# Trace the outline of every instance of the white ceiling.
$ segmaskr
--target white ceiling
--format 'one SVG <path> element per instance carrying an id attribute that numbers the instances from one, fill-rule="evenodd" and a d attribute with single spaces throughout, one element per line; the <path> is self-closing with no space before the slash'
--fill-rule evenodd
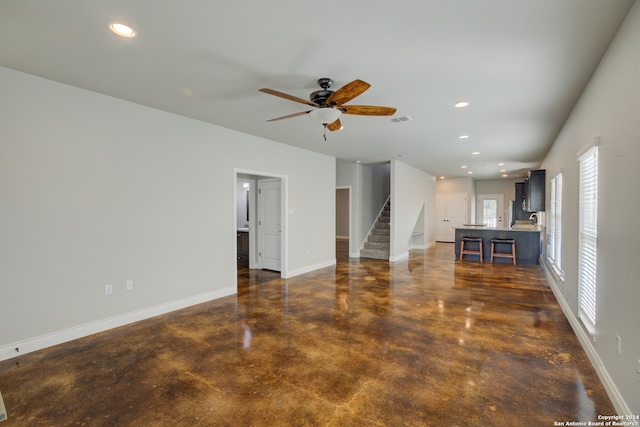
<path id="1" fill-rule="evenodd" d="M 506 169 L 510 177 L 521 176 L 524 171 L 538 166 L 631 6 L 634 0 L 404 0 L 400 1 L 364 0 L 314 2 L 297 0 L 248 1 L 194 0 L 68 0 L 62 1 L 6 0 L 0 1 L 0 65 L 64 83 L 347 160 L 372 163 L 397 159 L 437 176 L 489 179 L 501 177 L 500 169 Z M 350 103 L 397 107 L 396 117 L 407 116 L 412 120 L 393 124 L 388 117 L 342 116 L 343 130 L 328 133 L 324 142 L 322 126 L 304 116 L 268 123 L 268 119 L 310 109 L 306 106 L 259 92 L 258 88 L 266 87 L 307 99 L 321 76 L 334 79 L 334 90 L 357 78 L 369 82 L 373 86 Z M 129 24 L 138 32 L 134 39 L 118 38 L 107 27 L 113 20 Z M 472 104 L 465 109 L 455 109 L 452 105 L 463 99 Z M 468 133 L 467 141 L 457 138 Z"/>

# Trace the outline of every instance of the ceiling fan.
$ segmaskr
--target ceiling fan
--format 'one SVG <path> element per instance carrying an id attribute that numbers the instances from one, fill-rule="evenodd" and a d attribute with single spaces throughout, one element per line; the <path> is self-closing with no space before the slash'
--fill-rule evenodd
<path id="1" fill-rule="evenodd" d="M 317 108 L 312 110 L 304 111 L 267 120 L 269 122 L 276 121 L 309 114 L 313 119 L 324 126 L 325 130 L 335 131 L 343 128 L 340 119 L 340 115 L 345 114 L 379 116 L 388 116 L 392 115 L 396 112 L 396 108 L 376 106 L 352 105 L 343 105 L 358 96 L 368 89 L 371 85 L 361 80 L 355 80 L 334 91 L 328 89 L 333 85 L 333 80 L 329 78 L 319 78 L 318 83 L 321 89 L 310 94 L 309 101 L 301 98 L 274 90 L 266 88 L 259 89 L 259 91 L 293 101 L 308 105 Z"/>

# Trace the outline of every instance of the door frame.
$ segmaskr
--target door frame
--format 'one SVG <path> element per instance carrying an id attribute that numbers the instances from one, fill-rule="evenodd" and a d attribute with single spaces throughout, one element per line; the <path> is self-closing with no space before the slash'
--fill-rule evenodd
<path id="1" fill-rule="evenodd" d="M 255 180 L 257 185 L 258 179 L 280 179 L 281 183 L 281 223 L 282 227 L 281 240 L 281 268 L 280 275 L 284 278 L 288 278 L 288 183 L 288 175 L 278 174 L 270 172 L 238 168 L 234 168 L 233 192 L 234 196 L 233 209 L 233 219 L 232 228 L 234 235 L 236 234 L 237 200 L 237 194 L 236 189 L 239 175 L 248 175 Z M 257 233 L 251 231 L 256 230 L 256 217 L 258 208 L 254 202 L 250 210 L 250 249 L 249 258 L 250 268 L 257 268 Z M 252 189 L 252 201 L 257 200 L 254 189 Z M 234 263 L 236 282 L 237 288 L 237 265 Z"/>

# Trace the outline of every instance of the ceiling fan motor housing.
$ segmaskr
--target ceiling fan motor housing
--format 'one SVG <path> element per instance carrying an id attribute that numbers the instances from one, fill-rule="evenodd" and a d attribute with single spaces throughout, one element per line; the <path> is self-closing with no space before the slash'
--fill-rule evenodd
<path id="1" fill-rule="evenodd" d="M 334 91 L 328 90 L 320 90 L 314 92 L 310 94 L 310 101 L 311 101 L 321 106 L 326 106 L 327 104 L 326 102 L 329 97 L 334 93 Z"/>
<path id="2" fill-rule="evenodd" d="M 326 100 L 335 92 L 328 89 L 333 85 L 333 80 L 330 78 L 321 78 L 317 80 L 317 84 L 323 89 L 318 91 L 311 93 L 310 98 L 311 101 L 322 106 L 327 106 Z"/>

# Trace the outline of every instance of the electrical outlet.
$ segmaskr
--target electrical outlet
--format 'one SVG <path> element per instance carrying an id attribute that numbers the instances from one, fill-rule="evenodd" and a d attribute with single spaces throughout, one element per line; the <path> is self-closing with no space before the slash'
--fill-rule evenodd
<path id="1" fill-rule="evenodd" d="M 126 290 L 132 290 L 133 288 L 133 280 L 127 280 L 126 283 Z"/>
<path id="2" fill-rule="evenodd" d="M 617 335 L 616 336 L 616 350 L 618 355 L 620 356 L 621 354 L 622 349 L 621 346 L 621 337 Z"/>
<path id="3" fill-rule="evenodd" d="M 108 284 L 106 285 L 105 286 L 105 295 L 109 295 L 112 294 L 113 289 L 112 284 Z"/>

